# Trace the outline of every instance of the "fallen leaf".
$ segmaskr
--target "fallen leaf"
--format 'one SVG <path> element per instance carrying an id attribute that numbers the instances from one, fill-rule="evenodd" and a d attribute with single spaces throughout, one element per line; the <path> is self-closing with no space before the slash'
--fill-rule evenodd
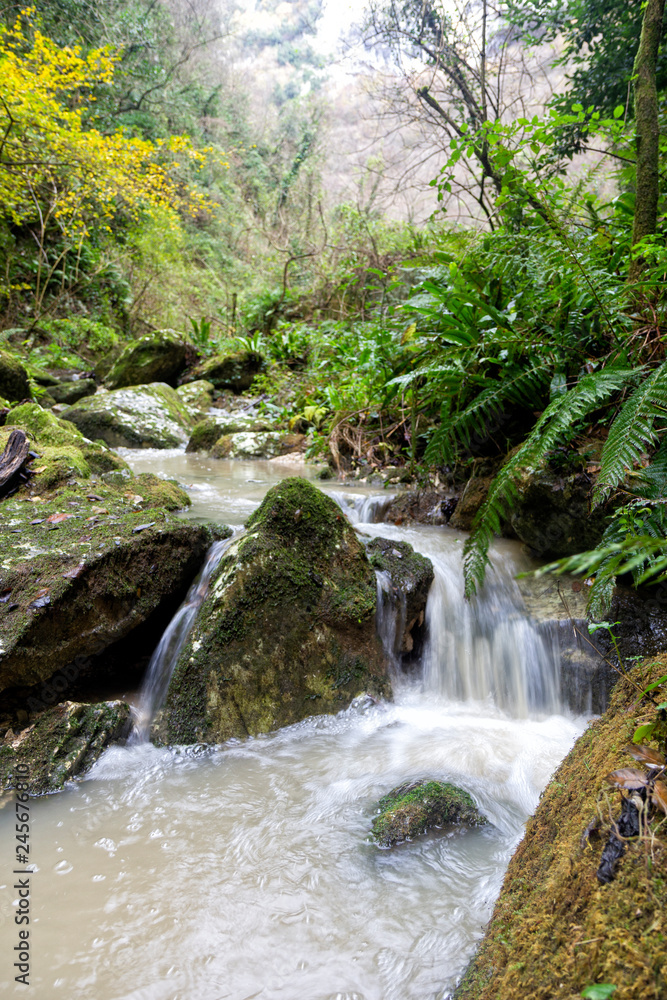
<path id="1" fill-rule="evenodd" d="M 654 748 L 643 745 L 634 746 L 629 744 L 625 749 L 634 759 L 643 763 L 652 768 L 660 768 L 664 767 L 666 762 L 665 755 L 658 750 Z"/>
<path id="2" fill-rule="evenodd" d="M 37 524 L 43 523 L 44 522 L 44 518 L 39 518 L 32 520 L 30 523 L 34 525 Z"/>
<path id="3" fill-rule="evenodd" d="M 104 497 L 94 494 L 88 494 L 86 498 L 90 501 L 103 501 Z"/>
<path id="4" fill-rule="evenodd" d="M 609 774 L 606 779 L 610 783 L 622 787 L 630 789 L 639 789 L 645 787 L 648 783 L 648 776 L 643 772 L 633 768 L 624 768 L 615 771 Z"/>
<path id="5" fill-rule="evenodd" d="M 46 518 L 47 523 L 53 524 L 60 523 L 64 521 L 73 517 L 75 515 L 68 513 L 56 513 Z"/>
<path id="6" fill-rule="evenodd" d="M 138 533 L 142 531 L 155 525 L 157 522 L 152 522 L 140 525 L 139 525 L 132 529 L 132 533 Z"/>
<path id="7" fill-rule="evenodd" d="M 653 803 L 657 806 L 667 815 L 667 784 L 659 780 L 655 780 L 651 796 Z"/>
<path id="8" fill-rule="evenodd" d="M 109 511 L 105 508 L 99 507 L 93 507 L 92 510 L 93 514 L 100 515 L 108 515 Z"/>
<path id="9" fill-rule="evenodd" d="M 35 468 L 31 470 L 34 474 L 37 474 L 45 471 L 46 470 L 46 466 L 40 466 L 42 467 Z"/>
<path id="10" fill-rule="evenodd" d="M 36 593 L 34 600 L 28 605 L 29 609 L 38 609 L 50 604 L 49 588 L 43 588 Z"/>
<path id="11" fill-rule="evenodd" d="M 6 603 L 9 599 L 12 592 L 10 588 L 0 593 L 0 603 Z"/>

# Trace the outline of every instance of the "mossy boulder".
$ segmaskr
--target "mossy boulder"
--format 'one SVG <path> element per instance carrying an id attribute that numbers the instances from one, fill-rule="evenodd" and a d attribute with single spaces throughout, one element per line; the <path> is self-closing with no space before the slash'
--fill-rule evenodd
<path id="1" fill-rule="evenodd" d="M 106 385 L 110 390 L 159 382 L 175 385 L 178 375 L 185 369 L 187 348 L 185 340 L 176 332 L 169 330 L 161 330 L 148 333 L 126 347 L 114 363 L 105 379 Z"/>
<path id="2" fill-rule="evenodd" d="M 205 380 L 200 380 L 180 386 L 176 389 L 179 397 L 186 408 L 195 419 L 199 419 L 202 414 L 206 414 L 213 404 L 213 400 L 215 389 L 214 385 L 210 382 Z"/>
<path id="3" fill-rule="evenodd" d="M 254 377 L 262 370 L 264 363 L 263 357 L 257 352 L 241 350 L 234 352 L 217 354 L 198 365 L 188 375 L 187 382 L 204 379 L 212 383 L 216 389 L 230 389 L 237 394 L 251 388 Z"/>
<path id="4" fill-rule="evenodd" d="M 151 735 L 155 742 L 178 743 L 214 742 L 266 732 L 316 714 L 340 711 L 363 691 L 383 696 L 390 694 L 386 662 L 375 629 L 376 579 L 363 547 L 335 502 L 304 479 L 290 478 L 271 489 L 247 524 L 247 533 L 234 541 L 223 557 L 188 640 L 180 656 L 170 684 L 165 708 L 158 716 Z"/>
<path id="5" fill-rule="evenodd" d="M 72 422 L 85 436 L 92 440 L 101 439 L 112 447 L 174 448 L 186 443 L 193 421 L 175 390 L 166 384 L 158 383 L 98 393 L 67 408 L 61 415 L 62 419 Z"/>
<path id="6" fill-rule="evenodd" d="M 513 504 L 509 520 L 512 532 L 541 559 L 553 559 L 568 556 L 595 547 L 601 539 L 609 518 L 609 511 L 599 508 L 592 512 L 590 500 L 593 483 L 589 475 L 583 472 L 563 475 L 546 468 L 526 475 L 519 484 L 517 500 Z"/>
<path id="7" fill-rule="evenodd" d="M 0 691 L 13 691 L 13 699 L 77 662 L 77 657 L 94 657 L 168 606 L 171 614 L 173 595 L 183 593 L 200 566 L 212 538 L 208 528 L 171 517 L 169 511 L 189 504 L 188 497 L 177 485 L 143 474 L 118 487 L 96 482 L 94 492 L 85 484 L 62 487 L 54 496 L 31 497 L 19 494 L 0 503 L 0 682 Z"/>
<path id="8" fill-rule="evenodd" d="M 253 417 L 221 415 L 209 415 L 194 426 L 186 448 L 187 452 L 210 451 L 217 445 L 215 457 L 270 457 L 280 453 L 286 434 L 274 431 L 271 424 Z M 274 445 L 275 440 L 280 445 Z M 267 451 L 272 453 L 267 456 Z"/>
<path id="9" fill-rule="evenodd" d="M 59 418 L 36 403 L 25 403 L 15 407 L 7 414 L 4 427 L 0 429 L 0 446 L 4 447 L 7 438 L 15 427 L 24 430 L 31 442 L 32 449 L 38 455 L 30 470 L 32 474 L 31 486 L 36 493 L 48 492 L 72 477 L 87 479 L 92 475 L 127 469 L 127 463 L 103 444 L 89 441 L 70 423 Z"/>
<path id="10" fill-rule="evenodd" d="M 377 570 L 389 575 L 398 619 L 395 640 L 395 655 L 414 654 L 420 651 L 423 644 L 426 606 L 428 595 L 434 576 L 433 565 L 427 557 L 415 552 L 409 543 L 377 537 L 367 543 L 367 554 L 372 566 Z"/>
<path id="11" fill-rule="evenodd" d="M 17 401 L 32 398 L 26 369 L 23 365 L 15 356 L 4 350 L 0 350 L 0 396 L 10 401 Z"/>
<path id="12" fill-rule="evenodd" d="M 72 381 L 62 381 L 48 387 L 46 395 L 55 403 L 71 405 L 81 399 L 93 395 L 97 390 L 97 383 L 92 379 L 86 379 L 83 378 Z"/>
<path id="13" fill-rule="evenodd" d="M 667 840 L 662 813 L 649 822 L 644 835 L 630 839 L 611 885 L 600 885 L 596 876 L 607 840 L 621 810 L 621 794 L 607 783 L 607 774 L 621 768 L 638 767 L 626 750 L 638 725 L 656 719 L 655 706 L 638 694 L 667 673 L 667 654 L 644 661 L 616 685 L 607 712 L 590 725 L 561 764 L 542 795 L 535 814 L 528 821 L 523 839 L 512 858 L 491 920 L 477 952 L 454 995 L 457 1000 L 511 1000 L 560 997 L 575 1000 L 592 983 L 614 984 L 613 1000 L 660 1000 L 667 995 L 667 937 L 664 932 L 667 903 Z"/>
<path id="14" fill-rule="evenodd" d="M 372 822 L 372 834 L 379 846 L 387 848 L 406 840 L 410 840 L 434 827 L 487 825 L 488 821 L 479 812 L 471 796 L 460 788 L 448 783 L 432 780 L 423 780 L 399 786 L 381 799 L 378 804 L 379 813 Z"/>
<path id="15" fill-rule="evenodd" d="M 20 780 L 22 789 L 33 795 L 59 791 L 67 781 L 85 772 L 92 766 L 109 744 L 124 739 L 131 730 L 130 706 L 120 700 L 95 704 L 85 704 L 66 702 L 44 712 L 31 724 L 17 734 L 9 731 L 0 745 L 0 786 L 4 790 L 14 789 Z"/>

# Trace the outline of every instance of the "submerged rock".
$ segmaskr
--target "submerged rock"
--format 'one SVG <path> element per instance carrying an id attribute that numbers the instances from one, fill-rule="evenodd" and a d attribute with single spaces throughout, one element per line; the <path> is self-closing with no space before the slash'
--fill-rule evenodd
<path id="1" fill-rule="evenodd" d="M 0 349 L 0 396 L 10 401 L 17 401 L 31 397 L 31 393 L 26 370 L 22 363 L 13 355 L 6 351 Z"/>
<path id="2" fill-rule="evenodd" d="M 433 565 L 429 559 L 415 552 L 409 543 L 377 537 L 368 542 L 366 549 L 371 564 L 375 569 L 388 574 L 398 605 L 398 626 L 396 630 L 394 653 L 398 656 L 418 653 L 422 645 L 424 636 L 425 613 L 429 590 L 434 577 Z"/>
<path id="3" fill-rule="evenodd" d="M 175 384 L 176 379 L 185 367 L 186 361 L 187 345 L 183 338 L 173 330 L 161 330 L 149 333 L 127 346 L 113 364 L 105 379 L 108 388 L 113 390 L 127 387 L 157 383 Z"/>
<path id="4" fill-rule="evenodd" d="M 9 730 L 0 746 L 0 786 L 4 790 L 16 788 L 19 781 L 21 789 L 37 795 L 61 790 L 66 782 L 89 769 L 110 743 L 119 741 L 129 734 L 131 727 L 130 707 L 120 700 L 95 704 L 66 702 L 44 712 L 31 724 L 16 735 Z"/>
<path id="5" fill-rule="evenodd" d="M 193 421 L 176 391 L 166 384 L 157 382 L 153 384 L 98 393 L 94 396 L 80 401 L 62 412 L 62 419 L 72 422 L 85 436 L 92 440 L 101 439 L 112 447 L 128 447 L 169 448 L 178 447 L 186 442 Z"/>
<path id="6" fill-rule="evenodd" d="M 424 780 L 398 786 L 378 802 L 379 813 L 373 820 L 372 833 L 379 846 L 386 848 L 419 835 L 434 827 L 453 825 L 480 826 L 489 824 L 487 820 L 480 814 L 472 798 L 468 793 L 449 783 L 431 780 Z"/>
<path id="7" fill-rule="evenodd" d="M 264 364 L 262 356 L 256 352 L 240 350 L 232 353 L 218 354 L 201 363 L 189 373 L 187 381 L 206 380 L 212 383 L 218 389 L 231 389 L 236 393 L 240 393 L 250 388 L 254 378 L 261 370 Z"/>
<path id="8" fill-rule="evenodd" d="M 233 542 L 223 557 L 171 679 L 165 708 L 158 716 L 151 735 L 155 742 L 174 743 L 214 742 L 266 732 L 316 714 L 340 711 L 362 692 L 390 695 L 385 658 L 375 630 L 376 578 L 362 545 L 335 502 L 302 478 L 290 478 L 271 489 L 248 522 L 246 534 Z"/>

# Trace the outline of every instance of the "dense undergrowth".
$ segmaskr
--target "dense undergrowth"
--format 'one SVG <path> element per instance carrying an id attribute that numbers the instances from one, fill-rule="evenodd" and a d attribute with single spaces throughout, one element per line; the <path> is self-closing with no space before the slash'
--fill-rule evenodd
<path id="1" fill-rule="evenodd" d="M 464 482 L 482 461 L 497 473 L 465 549 L 466 590 L 472 594 L 484 579 L 489 543 L 512 510 L 522 476 L 546 463 L 563 474 L 584 470 L 596 481 L 591 503 L 615 510 L 601 548 L 568 564 L 570 569 L 596 574 L 592 610 L 601 615 L 617 575 L 632 573 L 637 583 L 661 575 L 666 567 L 663 498 L 667 468 L 661 443 L 666 424 L 664 200 L 659 192 L 654 230 L 637 238 L 636 124 L 627 106 L 596 108 L 559 100 L 540 117 L 462 123 L 435 185 L 444 204 L 460 160 L 479 158 L 497 194 L 486 227 L 462 229 L 440 214 L 424 226 L 386 221 L 371 200 L 327 206 L 319 177 L 322 105 L 316 88 L 276 91 L 270 131 L 259 131 L 247 101 L 189 56 L 225 33 L 208 8 L 195 25 L 178 17 L 179 6 L 114 0 L 111 20 L 60 0 L 19 15 L 10 11 L 0 32 L 4 100 L 0 170 L 4 207 L 0 227 L 2 345 L 26 359 L 37 398 L 46 372 L 104 370 L 126 341 L 154 328 L 176 328 L 202 356 L 245 347 L 262 354 L 267 364 L 252 388 L 267 416 L 309 436 L 309 455 L 326 457 L 338 472 L 396 466 L 418 480 L 435 474 L 449 486 Z M 573 134 L 577 150 L 590 144 L 613 154 L 569 177 Z M 114 169 L 101 169 L 114 152 Z M 664 166 L 664 139 L 656 151 Z"/>

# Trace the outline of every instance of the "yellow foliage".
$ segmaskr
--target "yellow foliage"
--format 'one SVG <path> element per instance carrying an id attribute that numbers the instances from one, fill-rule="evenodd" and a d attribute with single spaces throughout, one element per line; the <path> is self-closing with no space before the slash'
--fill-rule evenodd
<path id="1" fill-rule="evenodd" d="M 205 207 L 205 199 L 179 180 L 175 172 L 184 160 L 201 166 L 208 151 L 196 151 L 187 136 L 173 137 L 158 144 L 124 135 L 121 130 L 108 136 L 85 124 L 85 115 L 95 98 L 94 89 L 110 85 L 119 56 L 106 47 L 83 54 L 78 46 L 61 49 L 36 28 L 28 34 L 32 10 L 25 10 L 13 28 L 0 28 L 0 203 L 14 223 L 37 223 L 43 232 L 49 221 L 55 221 L 64 234 L 80 238 L 92 227 L 106 228 L 117 214 L 136 217 L 143 209 L 174 213 L 177 207 L 195 212 Z"/>

